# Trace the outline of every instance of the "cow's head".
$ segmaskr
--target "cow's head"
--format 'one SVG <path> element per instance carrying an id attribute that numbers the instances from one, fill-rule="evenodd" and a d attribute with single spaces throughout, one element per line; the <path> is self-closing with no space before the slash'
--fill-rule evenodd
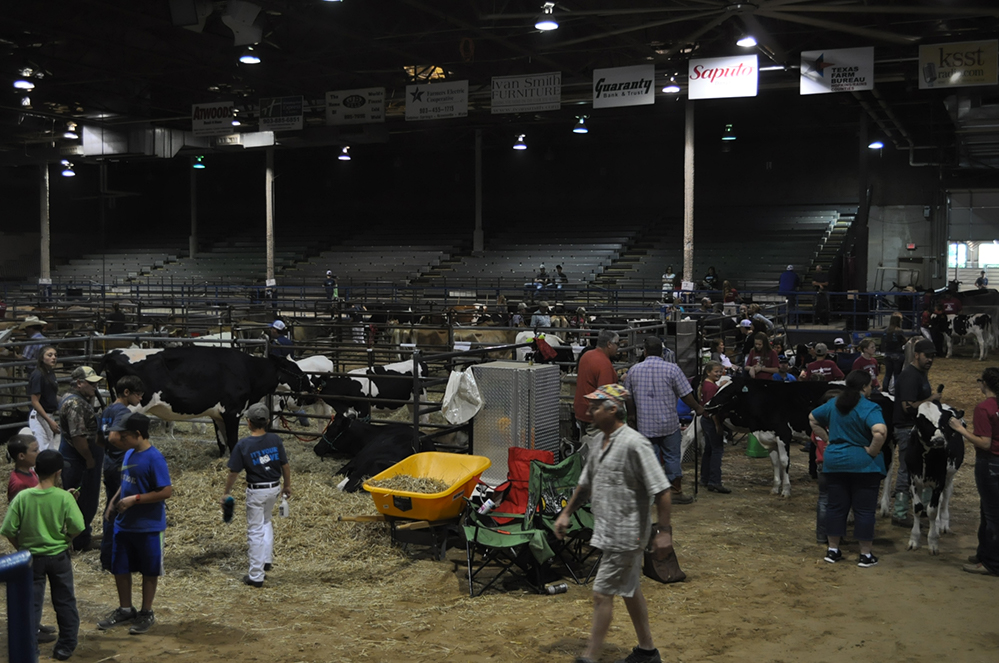
<path id="1" fill-rule="evenodd" d="M 951 441 L 961 441 L 961 434 L 950 427 L 950 418 L 963 419 L 964 412 L 938 402 L 930 401 L 920 405 L 918 409 L 915 424 L 917 435 L 922 445 L 928 449 L 939 449 L 946 448 Z"/>
<path id="2" fill-rule="evenodd" d="M 308 405 L 314 403 L 316 399 L 315 395 L 317 391 L 315 386 L 308 376 L 292 361 L 286 358 L 269 355 L 270 359 L 277 369 L 279 390 L 292 392 L 296 402 L 302 405 Z"/>
<path id="3" fill-rule="evenodd" d="M 342 438 L 349 432 L 351 425 L 356 419 L 356 413 L 351 409 L 350 413 L 344 414 L 336 414 L 328 425 L 313 449 L 314 453 L 321 458 L 337 454 L 345 453 L 345 448 L 339 444 Z"/>

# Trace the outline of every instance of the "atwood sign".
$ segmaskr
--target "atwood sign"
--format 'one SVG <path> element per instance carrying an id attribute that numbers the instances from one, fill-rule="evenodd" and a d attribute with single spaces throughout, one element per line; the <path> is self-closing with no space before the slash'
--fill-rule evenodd
<path id="1" fill-rule="evenodd" d="M 757 96 L 758 72 L 757 55 L 701 59 L 693 59 L 689 61 L 688 80 L 688 98 L 693 99 L 733 98 L 738 97 L 753 97 Z"/>
<path id="2" fill-rule="evenodd" d="M 234 117 L 233 106 L 233 101 L 221 102 L 192 105 L 192 133 L 197 136 L 206 136 L 225 135 L 233 132 L 232 121 Z"/>
<path id="3" fill-rule="evenodd" d="M 593 75 L 593 108 L 604 108 L 654 104 L 654 88 L 655 68 L 653 64 L 603 69 L 595 69 Z"/>

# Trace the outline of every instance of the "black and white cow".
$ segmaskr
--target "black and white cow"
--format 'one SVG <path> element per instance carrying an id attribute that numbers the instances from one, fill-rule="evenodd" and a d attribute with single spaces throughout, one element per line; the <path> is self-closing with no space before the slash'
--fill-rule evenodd
<path id="1" fill-rule="evenodd" d="M 355 414 L 337 414 L 314 448 L 314 453 L 322 458 L 336 454 L 345 454 L 353 458 L 334 473 L 346 476 L 336 487 L 346 492 L 357 492 L 361 487 L 364 480 L 389 468 L 414 453 L 414 430 L 412 426 L 403 424 L 372 424 L 359 421 Z M 421 437 L 420 444 L 421 450 L 434 451 L 433 443 Z"/>
<path id="2" fill-rule="evenodd" d="M 924 402 L 918 409 L 913 434 L 907 449 L 905 459 L 911 481 L 910 490 L 915 515 L 908 545 L 909 550 L 919 549 L 920 541 L 920 513 L 925 509 L 929 521 L 928 544 L 931 554 L 939 554 L 939 534 L 949 532 L 949 505 L 953 490 L 954 475 L 963 462 L 965 450 L 963 436 L 949 426 L 950 419 L 964 417 L 962 412 L 940 402 Z M 922 504 L 922 492 L 924 487 L 932 488 L 932 492 L 928 506 Z"/>
<path id="3" fill-rule="evenodd" d="M 215 423 L 216 437 L 221 457 L 227 448 L 231 451 L 238 440 L 239 419 L 248 407 L 272 393 L 282 384 L 286 390 L 306 392 L 314 391 L 307 377 L 293 362 L 283 358 L 252 356 L 235 349 L 203 347 L 181 347 L 164 349 L 115 349 L 104 356 L 101 366 L 111 388 L 123 375 L 137 375 L 147 389 L 137 410 L 170 421 L 186 420 L 207 416 Z"/>
<path id="4" fill-rule="evenodd" d="M 352 411 L 362 418 L 369 417 L 373 408 L 379 411 L 393 411 L 413 402 L 413 361 L 403 361 L 395 363 L 369 368 L 356 369 L 348 372 L 349 377 L 339 376 L 331 376 L 319 379 L 316 384 L 319 396 L 329 409 L 326 414 L 332 415 L 332 409 L 341 414 Z M 421 362 L 417 366 L 417 378 L 421 378 L 427 374 L 427 365 Z M 365 400 L 365 398 L 375 398 L 392 400 L 398 402 L 375 403 Z M 421 400 L 426 401 L 426 391 L 421 389 Z"/>
<path id="5" fill-rule="evenodd" d="M 931 315 L 931 327 L 933 322 L 940 322 L 940 328 L 943 334 L 946 346 L 946 357 L 951 358 L 952 354 L 954 338 L 971 337 L 975 339 L 977 352 L 979 360 L 985 360 L 989 347 L 993 344 L 992 321 L 990 314 L 980 313 L 971 315 L 959 314 L 946 315 L 946 324 L 939 320 L 942 316 L 938 314 Z"/>

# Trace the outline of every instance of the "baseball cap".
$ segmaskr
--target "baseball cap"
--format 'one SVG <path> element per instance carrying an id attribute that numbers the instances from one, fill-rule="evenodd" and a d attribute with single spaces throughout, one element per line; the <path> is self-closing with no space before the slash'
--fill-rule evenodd
<path id="1" fill-rule="evenodd" d="M 248 408 L 245 415 L 247 419 L 256 423 L 266 423 L 270 418 L 270 413 L 267 407 L 261 403 L 255 403 Z"/>
<path id="2" fill-rule="evenodd" d="M 936 350 L 935 346 L 931 340 L 922 339 L 915 344 L 914 348 L 914 352 L 929 355 L 936 355 Z"/>
<path id="3" fill-rule="evenodd" d="M 97 374 L 94 369 L 88 366 L 80 366 L 73 370 L 71 374 L 71 379 L 76 380 L 85 380 L 89 382 L 96 383 L 103 379 L 103 377 Z"/>
<path id="4" fill-rule="evenodd" d="M 285 323 L 280 320 L 276 320 L 271 323 L 270 327 L 279 331 L 283 331 L 287 328 Z"/>
<path id="5" fill-rule="evenodd" d="M 785 355 L 780 355 L 778 358 L 779 363 L 789 363 L 789 358 Z"/>
<path id="6" fill-rule="evenodd" d="M 794 268 L 792 264 L 788 264 L 787 266 L 787 270 L 789 271 L 793 271 Z"/>
<path id="7" fill-rule="evenodd" d="M 120 421 L 109 428 L 109 432 L 137 432 L 142 437 L 148 439 L 148 435 L 150 421 L 149 417 L 140 413 L 131 413 Z"/>
<path id="8" fill-rule="evenodd" d="M 624 387 L 619 384 L 608 384 L 600 387 L 596 390 L 586 395 L 585 398 L 589 400 L 612 400 L 618 403 L 624 403 L 626 398 L 631 395 Z"/>
<path id="9" fill-rule="evenodd" d="M 753 326 L 753 322 L 747 319 L 743 319 L 745 320 L 740 321 L 740 326 L 748 328 Z"/>
<path id="10" fill-rule="evenodd" d="M 828 352 L 828 346 L 824 343 L 817 343 L 814 348 L 815 354 L 818 355 L 826 355 Z"/>
<path id="11" fill-rule="evenodd" d="M 845 341 L 843 338 L 839 337 L 834 340 L 834 345 L 836 346 L 840 346 L 845 345 Z"/>
<path id="12" fill-rule="evenodd" d="M 326 272 L 326 276 L 332 276 L 332 272 L 331 270 L 327 270 Z"/>

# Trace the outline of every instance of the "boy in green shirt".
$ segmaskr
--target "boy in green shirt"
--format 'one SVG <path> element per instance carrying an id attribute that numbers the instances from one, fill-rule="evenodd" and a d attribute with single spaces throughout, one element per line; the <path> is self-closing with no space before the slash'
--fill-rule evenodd
<path id="1" fill-rule="evenodd" d="M 0 532 L 17 550 L 28 550 L 32 555 L 34 579 L 34 623 L 36 630 L 41 620 L 46 580 L 50 582 L 52 603 L 56 613 L 59 634 L 52 656 L 58 660 L 66 660 L 72 655 L 78 643 L 79 619 L 74 591 L 72 567 L 69 550 L 70 541 L 85 528 L 82 514 L 73 496 L 60 487 L 63 457 L 57 450 L 46 450 L 38 454 L 35 465 L 39 481 L 38 487 L 23 490 L 16 495 L 5 516 Z"/>

